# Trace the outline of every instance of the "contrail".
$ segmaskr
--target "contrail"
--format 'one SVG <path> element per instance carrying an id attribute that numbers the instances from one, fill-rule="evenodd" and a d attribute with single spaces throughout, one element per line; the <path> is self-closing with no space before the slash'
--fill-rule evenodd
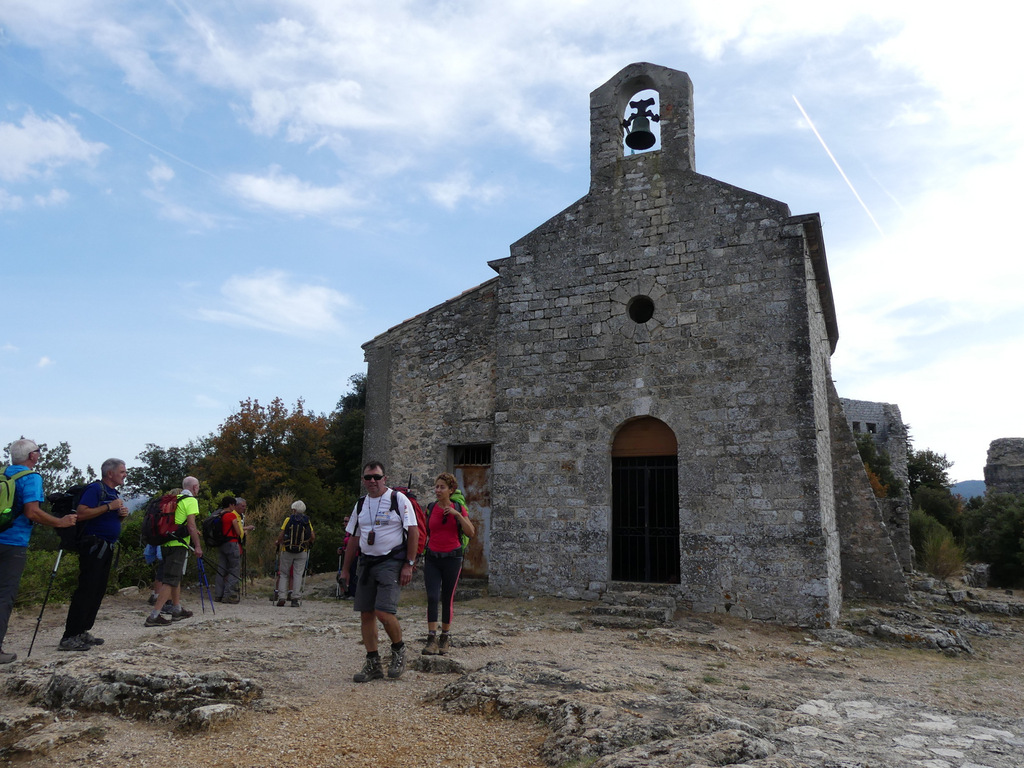
<path id="1" fill-rule="evenodd" d="M 0 56 L 27 76 L 39 83 L 72 105 L 75 109 L 83 111 L 104 122 L 133 139 L 143 144 L 157 152 L 181 164 L 208 176 L 217 181 L 222 180 L 217 175 L 159 146 L 136 134 L 103 115 L 81 104 L 77 103 L 55 87 L 23 66 L 5 53 L 0 51 Z"/>
<path id="2" fill-rule="evenodd" d="M 880 234 L 884 237 L 885 233 L 862 199 L 821 136 L 811 119 L 794 94 L 792 97 L 806 121 L 807 121 L 815 135 L 842 177 Z"/>

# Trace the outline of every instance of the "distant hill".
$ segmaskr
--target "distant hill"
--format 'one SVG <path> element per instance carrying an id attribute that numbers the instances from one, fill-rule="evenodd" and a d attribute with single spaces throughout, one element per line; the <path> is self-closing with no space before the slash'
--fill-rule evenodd
<path id="1" fill-rule="evenodd" d="M 953 485 L 951 489 L 953 494 L 962 496 L 965 499 L 969 499 L 975 496 L 984 496 L 986 488 L 984 480 L 970 480 L 960 482 Z"/>

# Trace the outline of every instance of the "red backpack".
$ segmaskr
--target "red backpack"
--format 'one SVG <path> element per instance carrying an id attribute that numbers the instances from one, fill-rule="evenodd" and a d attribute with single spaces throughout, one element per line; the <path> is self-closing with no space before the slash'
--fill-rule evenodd
<path id="1" fill-rule="evenodd" d="M 187 523 L 175 525 L 175 517 L 177 504 L 181 496 L 169 493 L 159 497 L 153 497 L 147 505 L 142 524 L 142 538 L 145 544 L 162 545 L 174 540 L 181 541 L 188 536 Z"/>
<path id="2" fill-rule="evenodd" d="M 393 487 L 391 497 L 390 510 L 401 516 L 398 506 L 398 493 L 401 493 L 407 497 L 415 513 L 419 534 L 419 538 L 416 555 L 421 555 L 426 548 L 427 540 L 427 519 L 414 494 L 406 487 Z M 366 496 L 361 496 L 357 503 L 357 511 L 356 533 L 358 528 L 358 515 L 362 509 Z M 403 542 L 407 540 L 407 531 L 403 528 Z"/>

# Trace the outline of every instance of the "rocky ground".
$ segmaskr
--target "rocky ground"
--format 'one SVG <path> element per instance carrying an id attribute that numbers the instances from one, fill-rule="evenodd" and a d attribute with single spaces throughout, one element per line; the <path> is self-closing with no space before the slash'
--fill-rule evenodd
<path id="1" fill-rule="evenodd" d="M 0 763 L 24 766 L 222 766 L 226 768 L 348 766 L 578 766 L 744 766 L 748 768 L 839 768 L 893 766 L 1020 768 L 1024 763 L 1024 600 L 998 591 L 953 589 L 929 580 L 918 581 L 914 606 L 849 605 L 841 628 L 819 631 L 679 612 L 667 601 L 622 594 L 616 604 L 477 597 L 468 587 L 457 607 L 455 649 L 448 657 L 422 657 L 425 604 L 418 591 L 406 590 L 400 614 L 410 645 L 411 667 L 399 681 L 351 682 L 364 656 L 351 603 L 335 600 L 330 579 L 314 580 L 316 595 L 298 608 L 274 606 L 264 585 L 253 586 L 242 603 L 200 612 L 195 594 L 186 600 L 197 616 L 165 629 L 144 629 L 145 595 L 118 595 L 106 599 L 94 632 L 108 642 L 85 653 L 58 652 L 64 607 L 48 606 L 30 661 L 23 659 L 39 610 L 17 612 L 4 646 L 22 658 L 0 669 Z"/>

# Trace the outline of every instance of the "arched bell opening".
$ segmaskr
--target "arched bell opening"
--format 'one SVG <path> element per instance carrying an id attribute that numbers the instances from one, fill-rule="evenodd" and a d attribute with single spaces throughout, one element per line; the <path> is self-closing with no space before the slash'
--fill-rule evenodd
<path id="1" fill-rule="evenodd" d="M 611 530 L 612 552 L 611 578 L 615 581 L 680 584 L 680 567 L 677 439 L 668 424 L 652 417 L 642 417 L 625 423 L 616 434 L 612 446 L 612 519 Z"/>
<path id="2" fill-rule="evenodd" d="M 660 99 L 657 91 L 647 88 L 637 92 L 626 101 L 626 105 L 622 118 L 624 154 L 630 154 L 661 149 L 660 116 Z"/>

